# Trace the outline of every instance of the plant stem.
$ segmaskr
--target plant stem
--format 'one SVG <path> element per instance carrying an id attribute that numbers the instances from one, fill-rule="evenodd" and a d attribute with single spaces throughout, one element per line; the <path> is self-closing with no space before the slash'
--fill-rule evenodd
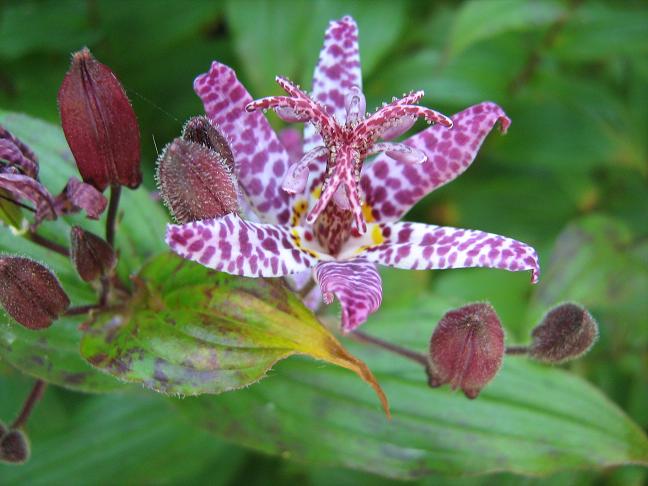
<path id="1" fill-rule="evenodd" d="M 116 222 L 121 192 L 121 186 L 117 185 L 111 185 L 110 199 L 109 204 L 106 222 L 106 240 L 109 245 L 114 248 L 116 229 Z M 107 276 L 103 276 L 100 281 L 101 287 L 99 299 L 99 306 L 104 307 L 107 303 L 111 287 L 111 281 Z"/>
<path id="2" fill-rule="evenodd" d="M 72 307 L 68 309 L 65 313 L 66 316 L 70 316 L 81 315 L 88 313 L 89 311 L 102 308 L 102 306 L 98 304 L 91 304 L 93 305 L 88 305 Z"/>
<path id="3" fill-rule="evenodd" d="M 110 246 L 114 248 L 115 232 L 115 226 L 121 191 L 121 186 L 117 185 L 112 185 L 111 189 L 109 205 L 107 216 L 106 225 L 106 240 Z"/>
<path id="4" fill-rule="evenodd" d="M 34 243 L 67 257 L 70 255 L 69 250 L 63 246 L 53 242 L 46 238 L 34 232 L 25 233 L 25 237 Z"/>
<path id="5" fill-rule="evenodd" d="M 355 331 L 349 335 L 358 341 L 368 343 L 384 349 L 404 357 L 417 363 L 423 365 L 427 370 L 428 364 L 428 360 L 426 355 L 383 340 L 359 331 Z"/>
<path id="6" fill-rule="evenodd" d="M 47 385 L 44 381 L 39 379 L 35 383 L 31 391 L 23 405 L 22 410 L 11 426 L 12 429 L 18 429 L 25 425 L 31 414 L 35 405 L 42 396 Z"/>
<path id="7" fill-rule="evenodd" d="M 507 346 L 505 349 L 505 354 L 510 355 L 527 355 L 529 352 L 529 348 L 528 346 L 524 346 L 518 345 L 520 346 Z"/>

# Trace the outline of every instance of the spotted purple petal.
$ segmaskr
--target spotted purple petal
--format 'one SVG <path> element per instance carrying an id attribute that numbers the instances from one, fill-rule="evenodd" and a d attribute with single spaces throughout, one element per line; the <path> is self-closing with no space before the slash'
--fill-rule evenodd
<path id="1" fill-rule="evenodd" d="M 57 214 L 66 214 L 75 213 L 84 210 L 90 219 L 99 219 L 101 215 L 107 207 L 107 198 L 93 186 L 83 182 L 73 177 L 71 177 L 61 194 L 55 198 L 55 205 Z"/>
<path id="2" fill-rule="evenodd" d="M 435 125 L 407 139 L 404 143 L 420 150 L 427 155 L 427 161 L 419 165 L 415 165 L 393 159 L 385 155 L 379 155 L 371 165 L 364 168 L 361 180 L 361 187 L 365 195 L 365 214 L 369 214 L 374 221 L 385 222 L 398 220 L 415 204 L 423 197 L 437 188 L 453 180 L 467 169 L 473 161 L 484 139 L 498 121 L 504 134 L 510 124 L 510 120 L 499 106 L 489 101 L 471 107 L 452 116 L 453 128 L 449 129 L 441 125 Z"/>
<path id="3" fill-rule="evenodd" d="M 263 216 L 266 222 L 286 224 L 290 217 L 291 196 L 281 189 L 281 182 L 288 168 L 289 159 L 286 151 L 262 113 L 258 112 L 249 113 L 245 111 L 245 106 L 251 102 L 252 98 L 245 88 L 238 80 L 234 71 L 227 66 L 214 61 L 208 73 L 198 76 L 194 82 L 194 90 L 202 100 L 207 114 L 211 120 L 217 124 L 230 140 L 240 185 L 257 213 Z"/>
<path id="4" fill-rule="evenodd" d="M 330 114 L 336 116 L 338 120 L 344 120 L 346 115 L 345 98 L 349 90 L 354 86 L 362 89 L 362 79 L 360 58 L 358 42 L 358 28 L 353 18 L 346 16 L 339 20 L 331 21 L 325 34 L 323 46 L 320 52 L 319 60 L 314 72 L 312 86 L 312 98 L 327 107 Z M 323 157 L 310 164 L 310 187 L 311 191 L 322 184 L 327 159 Z M 322 140 L 311 125 L 306 125 L 304 131 L 304 151 L 308 151 L 318 145 L 322 145 Z"/>
<path id="5" fill-rule="evenodd" d="M 0 189 L 3 189 L 11 194 L 18 200 L 22 199 L 30 201 L 34 204 L 36 212 L 35 219 L 37 223 L 45 219 L 56 219 L 56 213 L 54 199 L 44 186 L 34 179 L 26 175 L 11 173 L 0 173 Z"/>
<path id="6" fill-rule="evenodd" d="M 10 166 L 18 168 L 20 172 L 30 177 L 35 178 L 37 177 L 39 168 L 37 164 L 34 160 L 27 158 L 21 150 L 19 146 L 9 139 L 4 139 L 0 138 L 0 161 L 4 161 Z M 4 164 L 0 164 L 0 171 L 2 166 Z"/>
<path id="7" fill-rule="evenodd" d="M 394 223 L 371 224 L 365 236 L 352 238 L 346 244 L 339 258 L 350 258 L 358 254 L 369 261 L 399 268 L 418 270 L 477 267 L 484 267 L 515 271 L 532 270 L 532 283 L 538 282 L 540 270 L 537 253 L 533 248 L 521 242 L 501 236 L 480 231 L 436 226 L 417 223 L 400 222 Z"/>
<path id="8" fill-rule="evenodd" d="M 4 146 L 5 153 L 3 153 L 3 149 L 0 149 L 0 159 L 5 159 L 11 164 L 21 167 L 23 174 L 36 178 L 38 174 L 38 160 L 35 154 L 28 146 L 6 129 L 0 125 L 0 146 Z M 9 154 L 15 154 L 14 150 L 18 151 L 22 157 L 15 159 Z M 1 142 L 5 142 L 5 144 L 1 144 Z"/>
<path id="9" fill-rule="evenodd" d="M 348 332 L 352 331 L 367 320 L 368 316 L 379 308 L 382 300 L 382 282 L 375 265 L 364 259 L 360 258 L 342 262 L 320 262 L 315 269 L 316 278 L 319 283 L 324 302 L 330 304 L 333 300 L 334 296 L 338 298 L 342 307 L 342 317 L 341 324 L 343 331 Z"/>
<path id="10" fill-rule="evenodd" d="M 207 267 L 232 274 L 253 277 L 277 277 L 304 271 L 315 266 L 320 258 L 331 258 L 317 253 L 312 233 L 304 228 L 292 228 L 277 225 L 253 223 L 242 219 L 233 213 L 219 219 L 198 221 L 182 225 L 168 225 L 166 241 L 173 251 L 185 258 L 198 262 Z M 307 248 L 303 243 L 310 242 Z"/>

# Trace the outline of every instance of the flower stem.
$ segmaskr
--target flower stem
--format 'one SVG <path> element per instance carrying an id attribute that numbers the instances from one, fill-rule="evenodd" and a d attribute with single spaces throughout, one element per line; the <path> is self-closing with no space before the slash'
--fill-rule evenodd
<path id="1" fill-rule="evenodd" d="M 505 354 L 510 355 L 527 355 L 529 352 L 529 347 L 527 346 L 523 346 L 520 345 L 516 346 L 507 346 L 505 349 Z"/>
<path id="2" fill-rule="evenodd" d="M 68 258 L 70 254 L 67 248 L 52 241 L 34 232 L 25 233 L 25 237 L 34 243 L 46 248 L 52 251 L 60 254 Z"/>
<path id="3" fill-rule="evenodd" d="M 31 414 L 35 405 L 42 396 L 47 385 L 44 381 L 39 379 L 35 383 L 29 395 L 24 403 L 21 411 L 19 415 L 11 425 L 11 429 L 18 429 L 25 425 Z"/>
<path id="4" fill-rule="evenodd" d="M 114 248 L 116 229 L 116 222 L 121 192 L 121 185 L 111 185 L 110 199 L 109 204 L 106 222 L 106 240 L 109 245 Z M 104 307 L 107 303 L 108 299 L 108 295 L 112 286 L 111 281 L 107 276 L 103 276 L 100 281 L 101 287 L 99 299 L 99 306 Z"/>
<path id="5" fill-rule="evenodd" d="M 109 205 L 107 216 L 106 225 L 106 240 L 112 248 L 114 247 L 115 233 L 115 226 L 121 191 L 121 186 L 117 185 L 112 185 L 111 189 Z"/>
<path id="6" fill-rule="evenodd" d="M 410 360 L 422 365 L 427 369 L 428 365 L 428 360 L 426 355 L 395 344 L 391 343 L 370 335 L 364 333 L 360 331 L 355 331 L 348 336 L 361 342 L 368 343 L 404 357 Z"/>

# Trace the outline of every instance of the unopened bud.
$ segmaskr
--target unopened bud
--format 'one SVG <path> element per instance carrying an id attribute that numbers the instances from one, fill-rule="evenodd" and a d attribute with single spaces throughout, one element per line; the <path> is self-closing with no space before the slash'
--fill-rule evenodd
<path id="1" fill-rule="evenodd" d="M 529 355 L 536 360 L 552 363 L 559 363 L 577 358 L 589 350 L 598 337 L 598 325 L 586 309 L 574 303 L 565 303 L 554 308 L 545 315 L 541 322 L 532 332 L 533 340 L 529 348 Z"/>
<path id="2" fill-rule="evenodd" d="M 430 386 L 435 387 L 448 383 L 454 389 L 460 388 L 468 398 L 476 398 L 481 390 L 497 373 L 500 368 L 504 352 L 504 333 L 499 318 L 491 305 L 487 303 L 475 303 L 447 312 L 437 326 L 431 338 L 428 370 Z"/>
<path id="3" fill-rule="evenodd" d="M 140 160 L 140 136 L 138 124 L 132 107 L 120 82 L 110 69 L 96 60 L 87 48 L 73 54 L 71 66 L 64 79 L 58 94 L 58 100 L 63 130 L 83 180 L 102 191 L 109 185 L 124 185 L 134 189 L 141 183 Z"/>
<path id="4" fill-rule="evenodd" d="M 234 170 L 234 158 L 228 141 L 224 134 L 205 116 L 197 116 L 189 119 L 183 129 L 182 138 L 188 141 L 199 143 L 209 148 L 215 152 L 221 157 L 224 164 L 232 174 Z"/>
<path id="5" fill-rule="evenodd" d="M 30 456 L 30 448 L 29 441 L 25 433 L 20 430 L 10 430 L 5 435 L 0 438 L 0 461 L 13 464 L 21 464 L 27 462 Z"/>
<path id="6" fill-rule="evenodd" d="M 183 224 L 189 222 L 220 217 L 238 210 L 237 192 L 233 178 L 227 164 L 220 155 L 205 145 L 177 138 L 165 148 L 158 161 L 156 176 L 161 197 L 178 223 Z"/>
<path id="7" fill-rule="evenodd" d="M 117 261 L 115 253 L 110 245 L 104 240 L 98 236 L 75 225 L 71 230 L 71 240 L 70 257 L 80 277 L 86 282 L 94 280 L 109 273 L 115 266 Z"/>
<path id="8" fill-rule="evenodd" d="M 40 329 L 48 327 L 69 307 L 70 303 L 69 299 L 57 280 L 56 276 L 44 266 L 28 258 L 0 255 L 0 303 L 9 315 L 19 323 L 30 329 Z"/>
<path id="9" fill-rule="evenodd" d="M 8 431 L 8 430 L 5 424 L 1 421 L 0 422 L 0 440 Z"/>

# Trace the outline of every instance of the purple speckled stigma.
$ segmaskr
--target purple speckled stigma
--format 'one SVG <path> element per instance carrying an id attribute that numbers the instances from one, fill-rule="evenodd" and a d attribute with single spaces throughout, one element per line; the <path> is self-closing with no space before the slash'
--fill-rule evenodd
<path id="1" fill-rule="evenodd" d="M 222 218 L 168 226 L 167 242 L 177 254 L 223 272 L 251 277 L 288 277 L 296 289 L 304 288 L 313 277 L 319 285 L 305 299 L 312 306 L 322 300 L 329 304 L 336 296 L 342 305 L 342 330 L 351 332 L 381 306 L 382 286 L 376 264 L 418 270 L 475 267 L 485 267 L 516 271 L 531 270 L 533 283 L 539 278 L 538 256 L 533 248 L 513 239 L 479 231 L 397 221 L 426 194 L 453 180 L 470 166 L 486 136 L 498 122 L 504 132 L 511 122 L 500 107 L 488 101 L 471 107 L 449 118 L 417 105 L 424 93 L 415 91 L 382 107 L 374 115 L 366 115 L 362 92 L 357 26 L 350 16 L 332 22 L 326 32 L 310 96 L 284 78 L 276 78 L 288 95 L 254 101 L 229 67 L 214 61 L 209 72 L 198 77 L 193 86 L 203 101 L 207 115 L 231 140 L 239 186 L 251 206 L 240 215 L 230 214 Z M 258 109 L 273 108 L 282 119 L 291 122 L 307 122 L 303 142 L 292 128 L 277 136 Z M 383 142 L 406 132 L 419 115 L 436 124 L 400 143 Z M 366 157 L 376 153 L 376 159 L 365 163 Z"/>

